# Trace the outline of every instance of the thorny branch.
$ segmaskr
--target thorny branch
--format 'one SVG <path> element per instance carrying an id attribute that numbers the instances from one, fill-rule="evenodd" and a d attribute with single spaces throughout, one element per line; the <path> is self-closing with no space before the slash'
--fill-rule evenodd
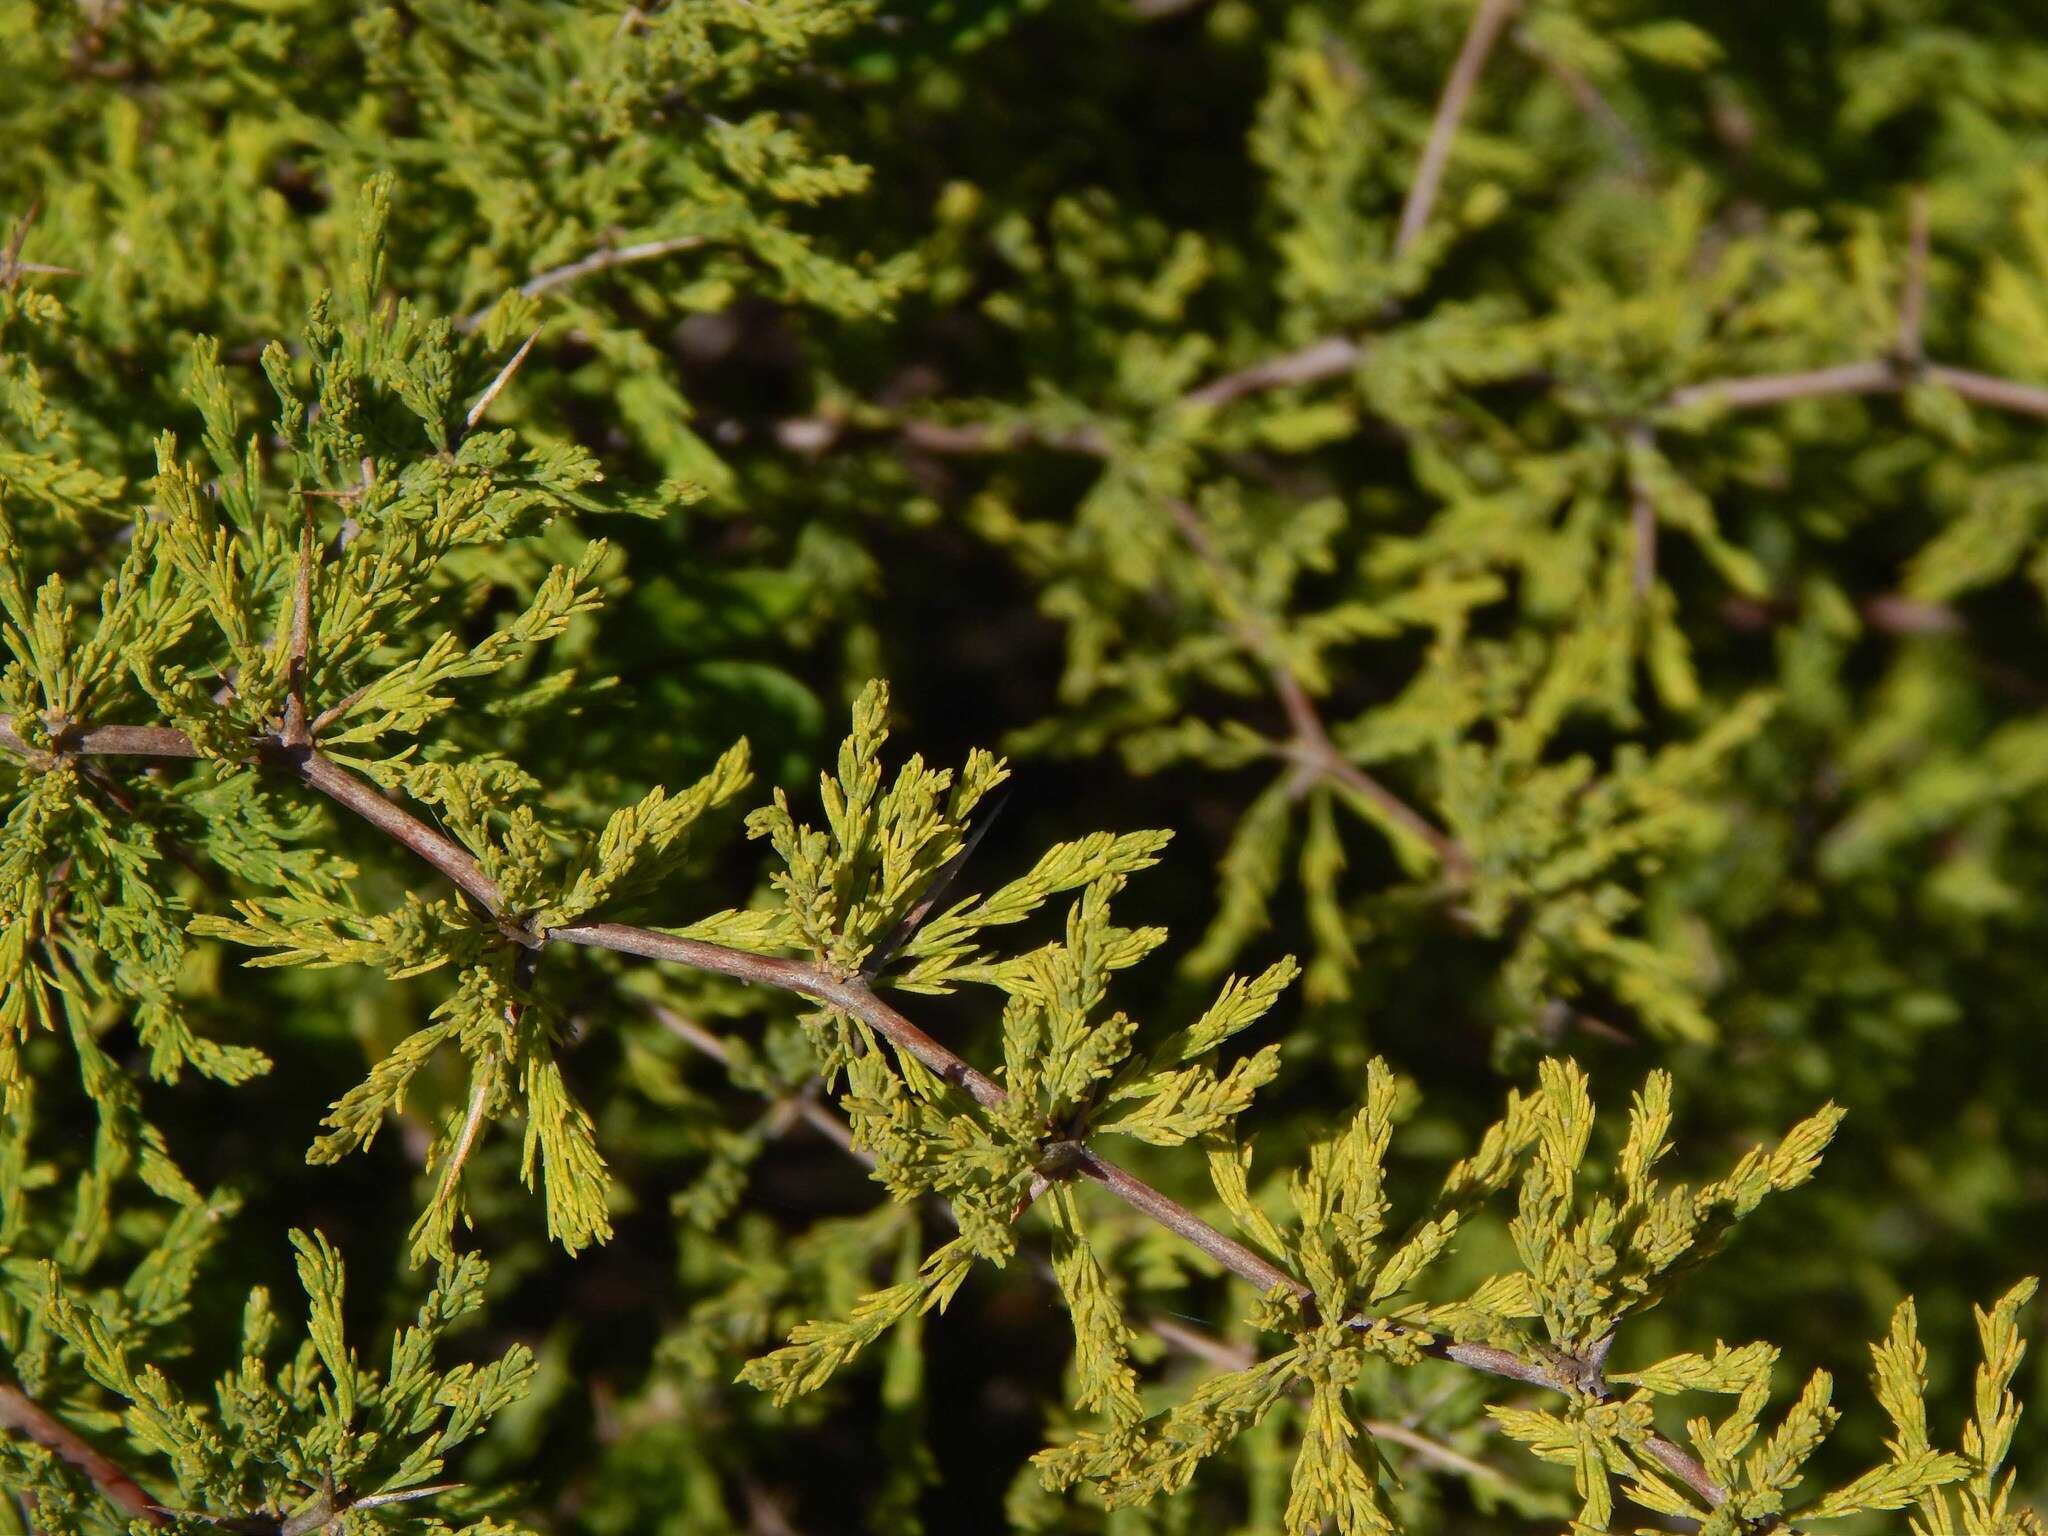
<path id="1" fill-rule="evenodd" d="M 937 1076 L 991 1109 L 1006 1101 L 1005 1089 L 924 1031 L 858 978 L 845 978 L 823 966 L 748 952 L 632 925 L 602 922 L 573 924 L 536 934 L 515 914 L 504 911 L 500 890 L 467 851 L 313 748 L 290 749 L 272 737 L 252 742 L 250 761 L 286 770 L 387 833 L 455 883 L 491 917 L 510 940 L 537 950 L 555 940 L 672 963 L 812 998 L 865 1024 Z M 1224 1233 L 1150 1184 L 1084 1145 L 1074 1159 L 1074 1168 L 1264 1293 L 1284 1290 L 1313 1315 L 1313 1292 L 1303 1281 Z M 1596 1365 L 1574 1359 L 1532 1360 L 1497 1346 L 1448 1340 L 1420 1328 L 1394 1324 L 1426 1354 L 1530 1385 L 1612 1399 Z M 195 758 L 202 754 L 184 733 L 169 728 L 73 727 L 57 735 L 60 752 Z M 1641 1448 L 1712 1505 L 1727 1496 L 1695 1456 L 1654 1432 Z M 0 715 L 0 748 L 47 762 L 27 746 L 11 716 Z M 1382 1321 L 1362 1315 L 1344 1320 L 1351 1327 L 1365 1329 Z"/>

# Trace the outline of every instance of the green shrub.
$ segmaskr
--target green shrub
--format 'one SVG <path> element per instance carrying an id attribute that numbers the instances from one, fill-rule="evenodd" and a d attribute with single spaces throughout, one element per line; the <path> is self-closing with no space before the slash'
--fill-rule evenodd
<path id="1" fill-rule="evenodd" d="M 2019 8 L 1957 0 L 1836 0 L 1670 14 L 1635 0 L 677 0 L 653 5 L 0 2 L 0 637 L 0 1481 L 0 1531 L 728 1530 L 1369 1531 L 1500 1528 L 2034 1532 L 2023 1318 L 2043 1259 L 2048 759 L 2038 661 L 2048 580 L 2048 47 Z M 296 1285 L 308 1322 L 285 1345 L 270 1294 Z"/>

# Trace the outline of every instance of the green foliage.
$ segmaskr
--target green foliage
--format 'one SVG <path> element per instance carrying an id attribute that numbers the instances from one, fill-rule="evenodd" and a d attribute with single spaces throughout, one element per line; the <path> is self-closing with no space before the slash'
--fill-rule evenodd
<path id="1" fill-rule="evenodd" d="M 1082 0 L 267 3 L 0 5 L 0 1231 L 0 1531 L 912 1530 L 1414 1532 L 1516 1524 L 2040 1536 L 2039 1425 L 2022 1417 L 2048 1130 L 2039 1100 L 2048 754 L 2036 678 L 2048 577 L 2048 50 L 2015 6 L 1891 0 L 1683 16 L 1647 0 Z M 286 1230 L 308 1310 L 303 1344 L 278 1338 Z M 1869 1337 L 1874 1411 L 1835 1393 Z"/>
<path id="2" fill-rule="evenodd" d="M 448 1455 L 529 1390 L 534 1368 L 532 1353 L 519 1345 L 490 1363 L 434 1367 L 435 1348 L 452 1325 L 481 1306 L 488 1266 L 474 1254 L 443 1268 L 412 1324 L 394 1335 L 385 1372 L 362 1366 L 343 1335 L 344 1273 L 340 1257 L 320 1234 L 291 1233 L 308 1307 L 306 1337 L 289 1359 L 273 1366 L 278 1319 L 264 1286 L 251 1289 L 241 1317 L 240 1364 L 216 1383 L 212 1405 L 188 1397 L 158 1366 L 132 1359 L 142 1331 L 182 1312 L 190 1269 L 166 1296 L 130 1283 L 119 1300 L 75 1296 L 51 1265 L 41 1277 L 40 1309 L 28 1319 L 28 1341 L 36 1367 L 23 1381 L 48 1394 L 74 1376 L 90 1386 L 69 1397 L 75 1422 L 121 1430 L 165 1493 L 151 1498 L 159 1513 L 178 1519 L 243 1521 L 293 1536 L 331 1528 L 344 1519 L 374 1528 L 491 1533 L 520 1529 L 488 1516 L 452 1522 L 422 1499 L 448 1495 L 453 1485 L 435 1484 Z M 98 1502 L 92 1484 L 43 1445 L 5 1445 L 8 1486 L 35 1511 L 36 1528 L 68 1535 L 127 1528 Z"/>

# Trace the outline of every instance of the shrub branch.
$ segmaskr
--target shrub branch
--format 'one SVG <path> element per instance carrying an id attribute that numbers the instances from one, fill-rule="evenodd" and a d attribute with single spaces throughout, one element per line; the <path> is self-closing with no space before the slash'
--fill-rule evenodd
<path id="1" fill-rule="evenodd" d="M 1422 234 L 1435 204 L 1452 147 L 1487 59 L 1504 27 L 1517 8 L 1518 0 L 1482 0 L 1473 17 L 1440 97 L 1418 167 L 1403 208 L 1393 248 L 1396 258 L 1406 254 Z"/>
<path id="2" fill-rule="evenodd" d="M 159 1506 L 126 1471 L 49 1412 L 12 1382 L 0 1382 L 0 1425 L 19 1432 L 83 1472 L 107 1500 L 132 1519 L 160 1526 L 169 1522 Z"/>
<path id="3" fill-rule="evenodd" d="M 1007 1100 L 1005 1090 L 876 995 L 863 979 L 839 976 L 819 966 L 619 923 L 576 923 L 535 934 L 502 908 L 500 890 L 466 851 L 313 748 L 289 748 L 274 736 L 252 745 L 250 762 L 282 768 L 384 831 L 446 876 L 490 914 L 510 939 L 537 949 L 556 940 L 680 965 L 810 997 L 863 1022 L 942 1079 L 991 1109 Z M 1300 1302 L 1306 1317 L 1314 1317 L 1313 1291 L 1306 1283 L 1235 1240 L 1130 1171 L 1083 1145 L 1071 1167 L 1264 1293 L 1286 1292 Z M 1348 1327 L 1389 1329 L 1407 1335 L 1424 1354 L 1528 1385 L 1613 1400 L 1597 1363 L 1568 1356 L 1537 1360 L 1491 1345 L 1453 1341 L 1360 1314 L 1343 1320 Z M 78 727 L 59 734 L 58 749 L 67 754 L 198 757 L 201 753 L 184 733 L 168 728 Z M 1696 1457 L 1654 1432 L 1642 1442 L 1645 1451 L 1712 1505 L 1727 1495 Z M 0 715 L 0 747 L 34 759 L 10 716 Z"/>

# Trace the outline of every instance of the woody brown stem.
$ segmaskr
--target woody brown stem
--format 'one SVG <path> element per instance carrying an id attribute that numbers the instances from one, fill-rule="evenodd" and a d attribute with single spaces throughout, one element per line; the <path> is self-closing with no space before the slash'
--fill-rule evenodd
<path id="1" fill-rule="evenodd" d="M 159 1506 L 128 1473 L 11 1382 L 0 1382 L 0 1424 L 26 1436 L 83 1472 L 107 1500 L 131 1519 L 159 1526 L 169 1523 Z"/>
<path id="2" fill-rule="evenodd" d="M 1246 1346 L 1231 1344 L 1164 1313 L 1143 1316 L 1142 1324 L 1171 1347 L 1228 1371 L 1244 1370 L 1256 1363 L 1256 1354 Z M 1424 1459 L 1449 1470 L 1505 1485 L 1509 1480 L 1505 1474 L 1401 1423 L 1368 1418 L 1363 1425 L 1372 1436 L 1407 1446 Z M 874 1156 L 857 1146 L 847 1123 L 807 1093 L 778 1102 L 794 1109 L 819 1132 L 864 1166 L 874 1168 Z M 722 1066 L 730 1066 L 731 1053 L 718 1034 L 658 1003 L 650 1003 L 649 1012 L 664 1029 Z M 955 1219 L 949 1205 L 936 1199 L 933 1203 L 950 1221 Z M 1041 1260 L 1039 1266 L 1052 1279 L 1050 1267 Z"/>
<path id="3" fill-rule="evenodd" d="M 934 1074 L 991 1109 L 1006 1101 L 1006 1091 L 880 998 L 861 979 L 840 977 L 823 967 L 623 924 L 587 923 L 564 926 L 543 936 L 523 934 L 512 915 L 501 911 L 499 889 L 460 845 L 383 798 L 374 788 L 315 751 L 286 749 L 274 740 L 252 744 L 250 761 L 287 770 L 388 833 L 451 880 L 511 932 L 534 943 L 555 940 L 660 960 L 813 998 L 867 1025 Z M 1076 1170 L 1265 1293 L 1281 1291 L 1297 1298 L 1312 1316 L 1313 1295 L 1306 1284 L 1088 1146 L 1081 1146 L 1073 1159 Z M 1446 1340 L 1426 1330 L 1360 1316 L 1344 1319 L 1353 1328 L 1388 1326 L 1411 1338 L 1427 1354 L 1507 1379 L 1561 1391 L 1584 1391 L 1584 1375 L 1495 1346 Z M 81 727 L 68 734 L 64 749 L 110 755 L 201 756 L 185 733 L 165 728 Z M 1726 1496 L 1695 1457 L 1654 1434 L 1643 1442 L 1644 1449 L 1711 1504 Z M 0 747 L 33 757 L 9 716 L 0 714 Z"/>

